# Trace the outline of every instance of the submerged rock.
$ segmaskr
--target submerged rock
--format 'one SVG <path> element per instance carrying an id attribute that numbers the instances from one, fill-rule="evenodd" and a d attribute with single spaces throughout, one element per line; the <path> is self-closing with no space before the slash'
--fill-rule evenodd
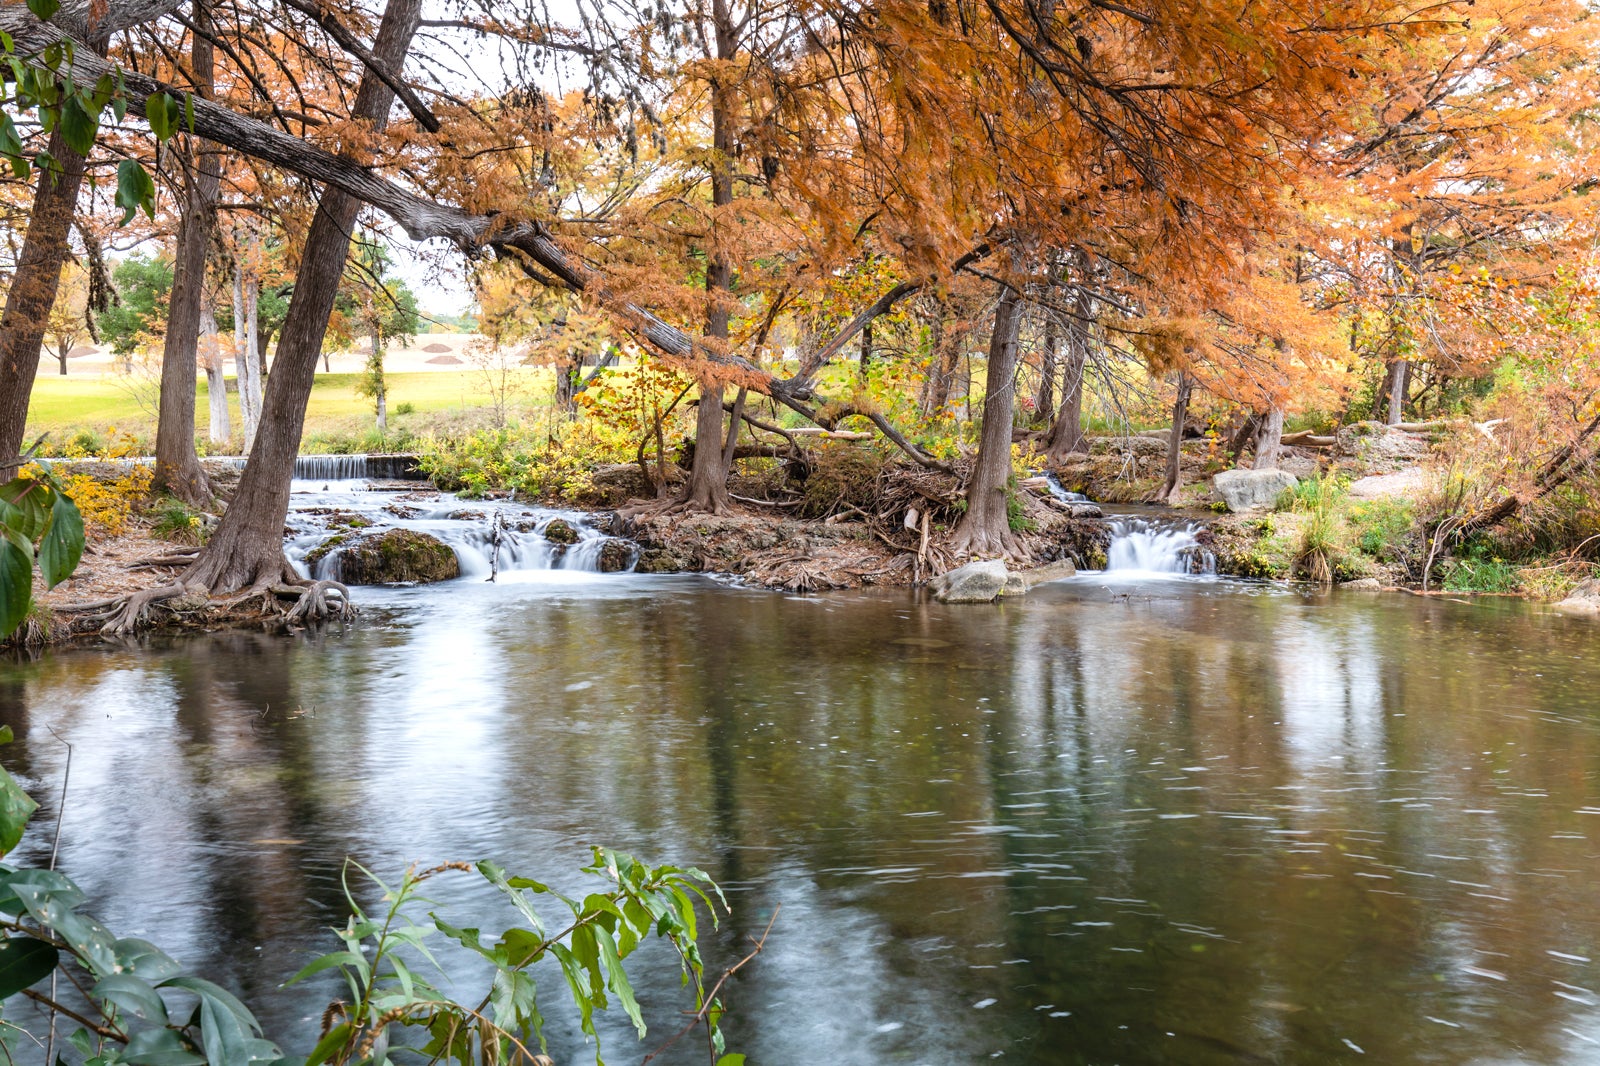
<path id="1" fill-rule="evenodd" d="M 933 579 L 928 585 L 937 601 L 944 603 L 988 603 L 998 598 L 1006 587 L 1009 575 L 1004 563 L 997 560 L 969 563 Z"/>
<path id="2" fill-rule="evenodd" d="M 1298 485 L 1298 478 L 1282 470 L 1253 470 L 1237 469 L 1218 473 L 1213 479 L 1213 488 L 1232 513 L 1273 507 L 1281 493 Z"/>
<path id="3" fill-rule="evenodd" d="M 1061 559 L 1027 571 L 1018 575 L 1029 589 L 1046 582 L 1074 577 L 1078 570 L 1071 559 Z"/>
<path id="4" fill-rule="evenodd" d="M 345 584 L 366 585 L 406 583 L 429 583 L 451 579 L 460 576 L 459 561 L 453 549 L 437 538 L 425 533 L 397 528 L 370 535 L 334 537 L 306 556 L 306 563 L 313 567 L 331 552 L 338 551 L 336 577 Z"/>
<path id="5" fill-rule="evenodd" d="M 1568 613 L 1593 615 L 1600 614 L 1600 579 L 1591 579 L 1583 582 L 1574 588 L 1567 598 L 1556 605 L 1557 609 Z"/>

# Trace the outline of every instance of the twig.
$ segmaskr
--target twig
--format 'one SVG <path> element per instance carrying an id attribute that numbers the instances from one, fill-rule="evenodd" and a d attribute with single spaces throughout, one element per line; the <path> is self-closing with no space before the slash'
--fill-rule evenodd
<path id="1" fill-rule="evenodd" d="M 774 907 L 772 915 L 759 940 L 755 940 L 753 950 L 724 972 L 708 994 L 704 998 L 701 1006 L 691 1017 L 687 1024 L 658 1048 L 643 1059 L 640 1066 L 647 1066 L 654 1059 L 663 1054 L 680 1039 L 704 1021 L 714 1002 L 717 994 L 725 981 L 761 953 L 772 928 L 781 909 L 781 903 Z"/>
<path id="2" fill-rule="evenodd" d="M 73 754 L 73 746 L 58 733 L 53 726 L 47 726 L 51 734 L 67 748 L 67 755 L 58 807 L 58 815 L 53 837 L 51 853 L 48 868 L 53 871 L 56 867 L 67 793 L 70 781 L 70 771 Z M 56 1015 L 53 1011 L 50 1016 L 46 1051 L 46 1063 L 55 1063 Z M 57 998 L 59 968 L 54 968 L 51 973 L 50 998 L 53 1002 Z"/>

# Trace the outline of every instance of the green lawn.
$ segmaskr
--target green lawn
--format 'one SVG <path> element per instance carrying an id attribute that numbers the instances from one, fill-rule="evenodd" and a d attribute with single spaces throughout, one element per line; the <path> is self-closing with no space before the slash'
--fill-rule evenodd
<path id="1" fill-rule="evenodd" d="M 29 440 L 48 430 L 57 447 L 84 430 L 104 438 L 112 428 L 146 442 L 154 440 L 156 383 L 153 379 L 119 377 L 81 378 L 40 375 L 31 394 L 28 424 Z M 483 376 L 474 370 L 397 373 L 387 375 L 391 424 L 403 418 L 427 424 L 443 416 L 468 413 L 488 406 L 491 401 Z M 373 425 L 372 399 L 357 394 L 358 374 L 318 374 L 311 396 L 306 421 L 306 436 L 361 432 Z M 545 400 L 549 390 L 548 372 L 533 371 L 519 400 L 523 404 Z M 203 438 L 209 423 L 209 392 L 203 375 L 198 385 L 196 429 Z M 237 395 L 230 377 L 229 404 L 237 439 L 241 424 Z M 400 416 L 395 413 L 402 403 L 412 405 L 415 415 Z"/>

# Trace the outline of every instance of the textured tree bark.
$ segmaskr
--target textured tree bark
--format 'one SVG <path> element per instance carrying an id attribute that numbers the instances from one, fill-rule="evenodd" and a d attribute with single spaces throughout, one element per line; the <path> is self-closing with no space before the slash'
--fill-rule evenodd
<path id="1" fill-rule="evenodd" d="M 349 251 L 350 237 L 361 203 L 345 192 L 327 188 L 320 201 L 307 238 L 295 290 L 264 396 L 261 424 L 235 498 L 209 542 L 183 577 L 185 583 L 202 585 L 217 593 L 266 587 L 295 577 L 283 551 L 283 527 L 287 512 L 292 474 L 317 363 Z M 420 20 L 421 0 L 389 0 L 372 51 L 391 70 L 399 70 Z M 385 126 L 394 93 L 370 69 L 362 76 L 351 116 L 380 130 Z"/>
<path id="2" fill-rule="evenodd" d="M 1282 447 L 1282 432 L 1284 420 L 1284 411 L 1282 407 L 1274 405 L 1260 418 L 1255 441 L 1255 449 L 1254 470 L 1278 469 Z"/>
<path id="3" fill-rule="evenodd" d="M 207 260 L 216 223 L 216 201 L 220 185 L 221 159 L 216 147 L 189 136 L 187 150 L 179 158 L 184 159 L 184 205 L 178 228 L 176 258 L 163 351 L 153 486 L 195 507 L 209 507 L 212 494 L 195 447 L 195 416 L 200 332 Z M 203 98 L 210 98 L 214 76 L 213 47 L 205 35 L 211 21 L 203 3 L 194 3 L 195 26 L 202 32 L 193 35 L 191 63 L 196 93 Z"/>
<path id="4" fill-rule="evenodd" d="M 1409 374 L 1410 364 L 1408 360 L 1397 359 L 1390 366 L 1390 374 L 1387 391 L 1388 397 L 1386 423 L 1390 425 L 1397 425 L 1403 421 L 1409 383 Z"/>
<path id="5" fill-rule="evenodd" d="M 953 533 L 951 548 L 957 553 L 1021 556 L 1024 551 L 1010 529 L 1006 492 L 1011 475 L 1011 434 L 1015 402 L 1015 380 L 1018 352 L 1017 342 L 1021 316 L 1021 296 L 1009 285 L 1002 289 L 991 334 L 979 451 L 966 491 L 967 510 Z"/>
<path id="6" fill-rule="evenodd" d="M 69 253 L 68 237 L 84 172 L 84 159 L 68 148 L 57 129 L 49 138 L 48 151 L 62 165 L 59 171 L 40 170 L 29 223 L 0 320 L 0 481 L 9 480 L 17 467 L 16 458 L 22 453 L 29 401 L 42 350 L 49 313 L 57 296 L 61 269 Z"/>
<path id="7" fill-rule="evenodd" d="M 1181 486 L 1181 446 L 1188 405 L 1194 381 L 1186 372 L 1180 371 L 1177 395 L 1173 410 L 1172 430 L 1169 435 L 1166 479 L 1157 501 L 1172 505 Z"/>
<path id="8" fill-rule="evenodd" d="M 376 427 L 380 433 L 387 433 L 387 393 L 383 365 L 384 356 L 381 333 L 375 330 L 371 335 L 372 352 L 370 365 L 375 405 Z"/>

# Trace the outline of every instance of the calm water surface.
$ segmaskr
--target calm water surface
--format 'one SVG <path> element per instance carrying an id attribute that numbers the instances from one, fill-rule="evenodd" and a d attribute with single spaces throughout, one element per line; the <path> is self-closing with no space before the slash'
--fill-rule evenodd
<path id="1" fill-rule="evenodd" d="M 280 988 L 343 920 L 339 875 L 345 855 L 392 875 L 411 862 L 488 858 L 565 885 L 594 842 L 704 868 L 726 886 L 735 914 L 709 942 L 712 966 L 728 963 L 781 905 L 766 952 L 730 984 L 730 1043 L 757 1064 L 973 1063 L 1600 1063 L 1600 627 L 1521 607 L 1180 580 L 1104 584 L 1090 576 L 1042 587 L 1024 601 L 980 607 L 927 604 L 904 592 L 794 598 L 695 579 L 524 572 L 513 582 L 360 592 L 360 623 L 296 639 L 232 633 L 150 645 L 82 650 L 0 665 L 0 716 L 20 740 L 3 754 L 54 816 L 66 751 L 51 729 L 75 745 L 60 857 L 119 935 L 144 935 L 243 994 L 285 1048 L 306 1050 L 331 987 Z M 658 952 L 641 962 L 654 1038 L 670 1031 L 679 1006 L 673 962 Z M 432 887 L 451 918 L 509 923 L 464 876 Z M 607 1061 L 635 1063 L 650 1046 L 610 1028 Z M 555 1028 L 558 1062 L 593 1061 L 568 1030 Z M 545 980 L 551 1015 L 564 1014 L 554 980 Z M 49 842 L 37 831 L 25 858 L 40 860 Z"/>

